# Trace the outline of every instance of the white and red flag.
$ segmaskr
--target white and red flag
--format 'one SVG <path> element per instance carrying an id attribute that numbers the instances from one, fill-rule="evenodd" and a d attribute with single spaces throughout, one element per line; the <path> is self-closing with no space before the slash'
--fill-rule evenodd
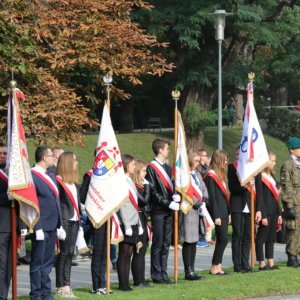
<path id="1" fill-rule="evenodd" d="M 121 155 L 111 121 L 107 105 L 104 105 L 103 113 L 97 147 L 96 155 L 92 171 L 91 178 L 85 204 L 86 210 L 91 221 L 94 227 L 98 228 L 105 222 L 122 206 L 124 202 L 129 200 L 129 190 L 121 159 Z"/>
<path id="2" fill-rule="evenodd" d="M 193 202 L 193 189 L 191 181 L 190 169 L 188 159 L 186 145 L 186 140 L 184 128 L 180 112 L 178 110 L 178 125 L 177 130 L 178 130 L 176 151 L 175 158 L 175 189 L 182 195 L 181 209 L 185 214 L 192 208 Z"/>
<path id="3" fill-rule="evenodd" d="M 248 84 L 247 91 L 247 102 L 246 106 L 244 119 L 243 130 L 241 141 L 237 167 L 237 174 L 239 178 L 240 182 L 242 186 L 246 185 L 250 180 L 250 179 L 256 175 L 264 169 L 268 163 L 269 157 L 264 138 L 263 134 L 261 130 L 254 106 L 254 101 L 253 80 Z"/>
<path id="4" fill-rule="evenodd" d="M 22 123 L 20 112 L 18 99 L 24 99 L 24 94 L 18 89 L 12 88 L 8 101 L 7 133 L 8 151 L 7 165 L 8 171 L 8 193 L 19 202 L 20 208 L 20 217 L 26 224 L 31 232 L 39 218 L 40 214 L 38 199 L 32 177 L 28 158 L 28 154 L 24 130 Z"/>

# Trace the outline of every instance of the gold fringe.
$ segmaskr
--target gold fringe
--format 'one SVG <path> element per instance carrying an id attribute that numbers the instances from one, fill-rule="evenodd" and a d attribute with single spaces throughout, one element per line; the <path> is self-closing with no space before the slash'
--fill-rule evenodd
<path id="1" fill-rule="evenodd" d="M 17 194 L 13 191 L 9 191 L 10 195 L 16 200 L 19 202 L 20 206 L 21 206 L 25 203 L 30 206 L 36 210 L 36 216 L 34 220 L 33 220 L 31 224 L 29 224 L 28 219 L 27 221 L 26 216 L 21 213 L 21 210 L 20 213 L 20 217 L 23 221 L 28 227 L 29 229 L 29 233 L 32 233 L 34 228 L 40 217 L 40 214 L 39 207 L 36 206 L 33 202 L 29 201 L 25 198 Z"/>
<path id="2" fill-rule="evenodd" d="M 126 196 L 117 207 L 114 208 L 114 210 L 109 212 L 105 215 L 100 223 L 97 223 L 89 213 L 90 212 L 86 211 L 89 218 L 94 228 L 97 229 L 101 227 L 105 222 L 109 220 L 112 215 L 122 207 L 125 202 L 129 201 L 129 197 L 127 196 Z"/>
<path id="3" fill-rule="evenodd" d="M 255 172 L 252 174 L 242 182 L 242 181 L 237 171 L 237 174 L 238 178 L 241 184 L 241 186 L 243 186 L 244 187 L 251 179 L 257 175 L 268 166 L 269 162 L 269 161 L 267 162 Z"/>

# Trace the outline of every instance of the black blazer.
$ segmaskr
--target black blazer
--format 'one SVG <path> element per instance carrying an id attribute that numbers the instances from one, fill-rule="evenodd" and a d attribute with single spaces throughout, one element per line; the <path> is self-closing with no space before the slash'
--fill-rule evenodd
<path id="1" fill-rule="evenodd" d="M 149 165 L 148 164 L 146 178 L 149 182 L 151 191 L 150 203 L 151 211 L 152 214 L 174 214 L 173 210 L 169 209 L 169 206 L 172 201 L 172 197 L 173 193 L 170 192 L 165 186 L 153 168 Z M 166 164 L 166 171 L 169 177 L 171 178 L 171 168 L 170 166 Z"/>
<path id="2" fill-rule="evenodd" d="M 136 185 L 137 189 L 138 203 L 139 209 L 140 207 L 142 211 L 147 219 L 149 215 L 151 210 L 149 204 L 151 194 L 150 185 L 148 184 L 143 185 L 143 189 L 141 189 L 141 187 Z"/>
<path id="3" fill-rule="evenodd" d="M 264 201 L 264 205 L 262 213 L 262 217 L 265 218 L 268 216 L 274 215 L 280 216 L 281 214 L 281 209 L 279 203 L 277 202 L 270 189 L 262 182 L 262 196 Z"/>
<path id="4" fill-rule="evenodd" d="M 208 209 L 214 222 L 216 218 L 225 218 L 229 216 L 230 214 L 230 208 L 224 194 L 215 181 L 212 177 L 206 175 L 205 180 L 205 181 L 209 197 L 209 202 Z"/>
<path id="5" fill-rule="evenodd" d="M 241 186 L 241 185 L 236 172 L 236 168 L 232 164 L 228 164 L 228 186 L 230 193 L 230 207 L 232 213 L 241 213 L 247 204 L 250 211 L 251 205 L 251 195 L 247 188 Z M 262 211 L 263 207 L 262 187 L 261 176 L 257 175 L 255 178 L 255 186 L 256 194 L 255 207 L 256 211 Z"/>
<path id="6" fill-rule="evenodd" d="M 11 232 L 11 205 L 12 201 L 8 199 L 7 191 L 8 189 L 8 185 L 6 181 L 0 177 L 0 232 L 4 233 L 8 233 Z"/>
<path id="7" fill-rule="evenodd" d="M 90 182 L 91 176 L 89 172 L 86 172 L 84 175 L 82 183 L 80 187 L 79 194 L 81 203 L 85 204 L 87 194 Z"/>
<path id="8" fill-rule="evenodd" d="M 65 190 L 59 182 L 58 183 L 58 188 L 60 197 L 60 201 L 62 217 L 63 220 L 70 220 L 74 215 L 74 208 L 73 204 L 71 200 L 67 194 Z M 77 204 L 80 216 L 81 216 L 82 212 L 81 209 L 79 192 L 78 188 L 76 185 L 77 193 Z M 80 218 L 79 221 L 80 223 Z"/>

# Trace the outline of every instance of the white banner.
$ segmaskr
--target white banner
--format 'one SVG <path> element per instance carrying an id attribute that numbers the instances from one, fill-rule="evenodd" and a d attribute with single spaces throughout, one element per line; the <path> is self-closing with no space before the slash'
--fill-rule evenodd
<path id="1" fill-rule="evenodd" d="M 254 106 L 253 99 L 254 101 L 253 90 L 253 82 L 249 82 L 247 89 L 247 103 L 245 111 L 243 130 L 241 141 L 237 169 L 237 173 L 242 186 L 246 185 L 250 180 L 250 179 L 256 175 L 264 169 L 268 163 L 269 157 L 264 138 L 263 134 L 260 127 Z"/>
<path id="2" fill-rule="evenodd" d="M 95 228 L 98 228 L 111 217 L 113 213 L 117 211 L 121 207 L 123 203 L 129 199 L 129 192 L 121 159 L 121 155 L 112 125 L 107 105 L 104 105 L 100 131 L 99 135 L 95 160 L 93 168 L 85 205 L 88 215 Z"/>

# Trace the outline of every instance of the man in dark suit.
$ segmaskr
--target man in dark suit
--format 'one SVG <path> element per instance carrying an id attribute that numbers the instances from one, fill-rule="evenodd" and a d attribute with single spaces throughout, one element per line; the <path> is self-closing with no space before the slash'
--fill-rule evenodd
<path id="1" fill-rule="evenodd" d="M 59 195 L 54 176 L 46 170 L 53 165 L 54 156 L 51 149 L 45 146 L 40 146 L 36 149 L 35 156 L 36 165 L 32 169 L 32 174 L 37 193 L 40 209 L 40 218 L 35 227 L 34 232 L 31 236 L 32 245 L 30 269 L 30 280 L 31 286 L 30 299 L 39 300 L 43 299 L 48 300 L 52 300 L 50 275 L 55 259 L 55 251 L 56 237 L 63 240 L 65 237 L 65 233 L 61 226 L 61 219 L 59 199 Z"/>
<path id="2" fill-rule="evenodd" d="M 7 146 L 1 143 L 0 146 L 0 300 L 7 299 L 8 295 L 12 272 L 11 267 L 11 201 L 8 196 L 7 192 L 8 186 L 8 180 L 7 176 L 3 171 L 6 165 L 7 153 Z"/>

